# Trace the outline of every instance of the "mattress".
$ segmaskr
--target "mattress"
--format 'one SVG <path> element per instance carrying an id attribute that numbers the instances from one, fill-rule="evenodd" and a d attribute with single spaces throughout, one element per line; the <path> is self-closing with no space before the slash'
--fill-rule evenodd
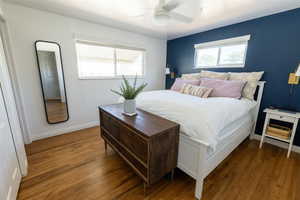
<path id="1" fill-rule="evenodd" d="M 248 113 L 237 120 L 233 122 L 227 126 L 222 130 L 224 132 L 222 137 L 218 138 L 216 148 L 214 149 L 209 148 L 208 151 L 208 155 L 207 159 L 211 158 L 213 156 L 224 149 L 228 144 L 232 142 L 234 138 L 239 137 L 247 137 L 248 133 L 246 136 L 245 133 L 246 132 L 238 131 L 236 130 L 238 130 L 244 129 L 242 130 L 251 129 L 253 122 L 252 117 L 250 113 Z M 240 135 L 243 134 L 245 135 Z"/>
<path id="2" fill-rule="evenodd" d="M 136 99 L 137 107 L 180 124 L 180 131 L 183 132 L 190 137 L 214 149 L 216 149 L 219 140 L 228 136 L 230 131 L 225 131 L 230 126 L 234 127 L 240 124 L 235 121 L 240 120 L 243 116 L 250 115 L 250 112 L 255 106 L 257 102 L 244 99 L 240 100 L 231 98 L 224 98 L 220 97 L 216 98 L 201 98 L 168 90 L 162 90 L 158 91 L 142 92 Z"/>

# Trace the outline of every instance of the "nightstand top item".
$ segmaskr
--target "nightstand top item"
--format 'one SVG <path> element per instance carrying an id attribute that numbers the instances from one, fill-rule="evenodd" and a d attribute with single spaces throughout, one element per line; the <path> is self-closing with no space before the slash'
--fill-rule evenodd
<path id="1" fill-rule="evenodd" d="M 289 111 L 290 110 L 274 109 L 273 109 L 268 108 L 264 109 L 264 112 L 277 115 L 285 116 L 289 117 L 298 118 L 298 119 L 300 118 L 300 114 L 299 112 Z"/>

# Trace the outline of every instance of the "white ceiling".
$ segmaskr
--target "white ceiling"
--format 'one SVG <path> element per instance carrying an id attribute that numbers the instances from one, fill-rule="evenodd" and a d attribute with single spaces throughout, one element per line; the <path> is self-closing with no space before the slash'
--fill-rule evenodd
<path id="1" fill-rule="evenodd" d="M 155 37 L 172 39 L 191 34 L 216 28 L 276 13 L 300 7 L 300 0 L 181 0 L 182 4 L 175 11 L 187 16 L 194 17 L 193 23 L 185 24 L 171 20 L 166 26 L 157 25 L 152 18 L 153 10 L 158 0 L 5 0 L 8 2 L 18 3 L 27 6 L 49 11 L 68 16 L 74 17 L 131 31 L 149 35 Z M 136 16 L 145 13 L 145 16 Z"/>

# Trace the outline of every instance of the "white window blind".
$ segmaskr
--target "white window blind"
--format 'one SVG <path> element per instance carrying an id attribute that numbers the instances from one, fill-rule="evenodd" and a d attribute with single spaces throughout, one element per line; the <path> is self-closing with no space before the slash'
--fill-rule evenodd
<path id="1" fill-rule="evenodd" d="M 122 76 L 144 76 L 144 63 L 145 51 L 141 49 L 136 49 L 127 47 L 115 46 L 109 46 L 86 42 L 76 41 L 76 47 L 78 62 L 78 66 L 79 78 L 85 79 L 106 78 L 118 78 Z"/>
<path id="2" fill-rule="evenodd" d="M 195 45 L 195 68 L 211 68 L 240 67 L 244 68 L 249 38 L 250 40 L 250 35 L 245 36 L 216 41 L 198 44 Z"/>

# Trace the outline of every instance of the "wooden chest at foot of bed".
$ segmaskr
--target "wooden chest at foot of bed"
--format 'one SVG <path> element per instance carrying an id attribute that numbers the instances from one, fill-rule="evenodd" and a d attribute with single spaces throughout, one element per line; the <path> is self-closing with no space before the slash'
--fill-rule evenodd
<path id="1" fill-rule="evenodd" d="M 101 135 L 105 142 L 105 146 L 108 144 L 123 158 L 144 181 L 148 185 L 156 182 L 162 177 L 173 170 L 177 166 L 179 135 L 179 126 L 178 124 L 160 117 L 139 109 L 137 109 L 137 115 L 131 117 L 123 114 L 123 104 L 112 104 L 114 105 L 100 106 L 99 110 L 101 131 Z"/>

